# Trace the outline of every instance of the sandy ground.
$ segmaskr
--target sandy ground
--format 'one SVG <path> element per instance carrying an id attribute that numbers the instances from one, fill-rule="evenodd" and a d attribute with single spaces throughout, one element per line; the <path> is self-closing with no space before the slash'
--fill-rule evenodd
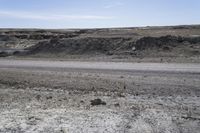
<path id="1" fill-rule="evenodd" d="M 48 132 L 57 133 L 140 133 L 200 133 L 200 64 L 171 64 L 149 63 L 126 63 L 92 62 L 74 62 L 52 61 L 6 60 L 0 60 L 0 132 L 17 133 L 44 133 Z M 101 105 L 92 105 L 91 101 L 95 99 L 102 99 Z"/>

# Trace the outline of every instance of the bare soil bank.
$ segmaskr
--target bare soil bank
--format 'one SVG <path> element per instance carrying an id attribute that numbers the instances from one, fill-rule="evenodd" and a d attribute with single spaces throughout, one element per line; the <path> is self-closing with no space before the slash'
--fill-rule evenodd
<path id="1" fill-rule="evenodd" d="M 86 29 L 78 30 L 80 29 L 68 30 L 30 30 L 4 29 L 0 30 L 0 43 L 1 51 L 0 56 L 4 57 L 9 56 L 21 57 L 44 58 L 51 58 L 78 59 L 82 60 L 84 59 L 95 60 L 101 59 L 104 60 L 108 59 L 112 61 L 116 59 L 121 60 L 134 61 L 144 61 L 150 58 L 154 61 L 177 62 L 182 62 L 179 59 L 183 61 L 198 62 L 200 55 L 200 26 L 196 25 L 192 26 L 156 27 L 130 28 L 99 29 Z M 13 52 L 8 52 L 4 49 L 13 49 Z"/>

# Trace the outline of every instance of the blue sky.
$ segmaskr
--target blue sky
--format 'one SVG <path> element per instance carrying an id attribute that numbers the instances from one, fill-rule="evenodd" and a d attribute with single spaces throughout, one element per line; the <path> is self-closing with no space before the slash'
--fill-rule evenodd
<path id="1" fill-rule="evenodd" d="M 0 28 L 84 28 L 125 27 L 148 26 L 173 25 L 194 24 L 200 24 L 200 0 L 0 0 Z"/>

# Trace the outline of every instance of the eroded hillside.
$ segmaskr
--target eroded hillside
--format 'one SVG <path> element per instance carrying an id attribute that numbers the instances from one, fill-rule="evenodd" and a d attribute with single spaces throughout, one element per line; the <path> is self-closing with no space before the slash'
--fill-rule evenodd
<path id="1" fill-rule="evenodd" d="M 194 26 L 185 26 L 163 27 L 154 27 L 132 28 L 124 28 L 102 29 L 84 29 L 62 30 L 46 30 L 28 29 L 24 30 L 16 29 L 2 29 L 0 32 L 0 47 L 1 51 L 0 56 L 5 57 L 5 56 L 36 57 L 57 57 L 68 58 L 68 56 L 89 56 L 93 55 L 93 57 L 100 56 L 104 56 L 118 58 L 166 58 L 185 58 L 192 57 L 199 58 L 200 54 L 200 26 Z"/>

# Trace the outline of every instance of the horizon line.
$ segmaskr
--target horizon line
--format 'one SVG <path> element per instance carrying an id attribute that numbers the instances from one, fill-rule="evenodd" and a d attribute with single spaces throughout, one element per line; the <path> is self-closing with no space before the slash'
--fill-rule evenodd
<path id="1" fill-rule="evenodd" d="M 168 24 L 170 25 L 152 25 L 136 26 L 123 26 L 119 27 L 121 26 L 105 27 L 87 27 L 83 28 L 85 27 L 81 28 L 82 27 L 78 28 L 79 27 L 75 28 L 63 28 L 65 27 L 61 28 L 47 28 L 43 27 L 45 28 L 37 27 L 0 27 L 0 30 L 5 29 L 20 29 L 18 30 L 23 29 L 27 29 L 40 30 L 44 29 L 45 30 L 72 30 L 87 29 L 121 29 L 136 28 L 140 28 L 155 27 L 155 28 L 158 27 L 156 28 L 163 27 L 170 27 L 185 26 L 200 26 L 200 22 L 199 24 L 173 24 L 175 25 L 171 24 L 172 25 Z"/>

